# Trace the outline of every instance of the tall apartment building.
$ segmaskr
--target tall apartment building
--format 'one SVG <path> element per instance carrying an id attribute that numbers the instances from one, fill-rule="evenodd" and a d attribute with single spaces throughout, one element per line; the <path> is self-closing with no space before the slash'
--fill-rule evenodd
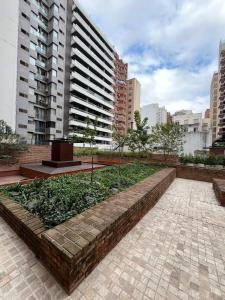
<path id="1" fill-rule="evenodd" d="M 62 137 L 63 133 L 64 80 L 65 76 L 66 34 L 67 8 L 68 1 L 64 0 L 56 0 L 52 1 L 40 0 L 19 0 L 18 50 L 17 73 L 16 121 L 16 132 L 21 135 L 26 137 L 29 143 L 41 143 L 44 141 Z"/>
<path id="2" fill-rule="evenodd" d="M 167 122 L 167 112 L 165 108 L 166 107 L 158 107 L 160 106 L 156 103 L 152 104 L 150 104 L 146 105 L 141 108 L 141 115 L 142 121 L 144 118 L 148 118 L 148 123 L 146 124 L 150 127 L 149 131 L 151 132 L 151 127 L 153 127 L 157 125 L 158 124 L 166 124 Z"/>
<path id="3" fill-rule="evenodd" d="M 114 108 L 114 121 L 113 121 L 115 128 L 116 126 L 116 131 L 122 134 L 126 134 L 127 128 L 127 81 L 128 65 L 122 61 L 119 57 L 119 56 L 115 51 L 114 56 L 115 73 L 114 82 L 115 99 Z"/>
<path id="4" fill-rule="evenodd" d="M 225 138 L 225 41 L 221 41 L 220 43 L 219 52 L 219 57 L 218 76 L 218 99 L 219 104 L 218 109 L 218 126 L 219 130 L 218 132 L 218 136 L 221 137 Z"/>
<path id="5" fill-rule="evenodd" d="M 134 112 L 136 111 L 140 111 L 140 96 L 141 86 L 139 82 L 136 78 L 132 78 L 134 79 L 129 79 L 127 82 L 127 124 L 127 128 L 135 128 Z"/>
<path id="6" fill-rule="evenodd" d="M 110 145 L 112 140 L 112 128 L 113 116 L 114 94 L 113 84 L 114 68 L 114 49 L 93 24 L 83 10 L 74 3 L 72 10 L 73 14 L 72 18 L 71 59 L 70 93 L 69 106 L 69 133 L 80 131 L 86 127 L 86 118 L 88 117 L 92 120 L 97 119 L 97 133 L 95 139 L 98 147 Z"/>
<path id="7" fill-rule="evenodd" d="M 214 141 L 218 136 L 218 96 L 218 72 L 215 72 L 213 75 L 211 82 L 210 91 L 210 118 L 212 130 L 212 141 Z"/>
<path id="8" fill-rule="evenodd" d="M 115 54 L 115 50 L 99 30 L 85 13 L 76 0 L 18 0 L 19 6 L 14 5 L 14 0 L 4 1 L 1 9 L 3 24 L 8 27 L 7 34 L 0 27 L 0 45 L 4 50 L 0 49 L 0 65 L 5 71 L 5 77 L 0 82 L 3 98 L 3 108 L 0 112 L 0 119 L 4 119 L 15 129 L 17 133 L 25 137 L 29 143 L 42 143 L 57 138 L 61 138 L 77 132 L 82 136 L 82 131 L 87 125 L 87 118 L 97 122 L 96 144 L 100 147 L 108 147 L 112 141 L 112 128 L 115 108 L 116 113 L 114 122 L 123 128 L 127 125 L 124 116 L 125 112 L 120 106 L 126 99 L 126 87 L 127 71 L 127 65 L 123 64 Z M 9 55 L 5 61 L 2 56 L 6 51 Z M 9 83 L 14 86 L 14 95 L 12 88 Z M 4 41 L 8 41 L 7 47 Z"/>

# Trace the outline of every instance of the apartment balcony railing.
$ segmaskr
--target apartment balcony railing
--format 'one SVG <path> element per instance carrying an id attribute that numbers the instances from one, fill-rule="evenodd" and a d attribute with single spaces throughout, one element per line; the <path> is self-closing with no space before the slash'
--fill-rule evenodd
<path id="1" fill-rule="evenodd" d="M 87 126 L 87 122 L 80 120 L 75 117 L 76 118 L 71 118 L 70 116 L 69 121 L 71 122 L 75 121 L 76 122 L 83 123 L 81 124 L 85 125 L 85 127 Z M 110 131 L 111 133 L 112 129 L 109 125 L 109 127 L 105 126 L 103 126 L 100 124 L 99 124 L 95 127 L 98 128 L 109 131 Z M 90 128 L 94 128 L 91 124 L 90 127 Z"/>
<path id="2" fill-rule="evenodd" d="M 37 35 L 37 37 L 46 43 L 47 43 L 48 39 L 48 38 L 38 32 Z"/>
<path id="3" fill-rule="evenodd" d="M 36 100 L 36 104 L 40 106 L 47 107 L 48 105 L 45 101 L 41 100 Z"/>
<path id="4" fill-rule="evenodd" d="M 42 67 L 42 68 L 46 68 L 46 63 L 43 62 L 37 59 L 36 60 L 36 65 Z"/>
<path id="5" fill-rule="evenodd" d="M 81 112 L 82 112 L 82 113 L 90 115 L 94 117 L 95 119 L 97 116 L 98 120 L 102 120 L 106 121 L 111 122 L 111 119 L 105 116 L 100 115 L 100 116 L 97 115 L 92 113 L 87 110 L 83 110 L 76 107 L 74 107 L 70 108 Z M 73 113 L 72 111 L 71 113 Z"/>
<path id="6" fill-rule="evenodd" d="M 47 129 L 40 127 L 35 127 L 35 131 L 38 132 L 45 133 L 45 130 Z"/>
<path id="7" fill-rule="evenodd" d="M 42 21 L 38 18 L 38 22 L 40 26 L 41 25 L 46 31 L 48 27 L 48 25 Z"/>

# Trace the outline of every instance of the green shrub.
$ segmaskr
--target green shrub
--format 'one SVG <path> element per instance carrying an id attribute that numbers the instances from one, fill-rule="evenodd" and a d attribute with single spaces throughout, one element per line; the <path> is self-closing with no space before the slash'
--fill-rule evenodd
<path id="1" fill-rule="evenodd" d="M 83 173 L 72 175 L 66 175 L 59 177 L 45 180 L 39 179 L 35 180 L 30 184 L 24 186 L 16 185 L 1 190 L 15 201 L 20 204 L 34 214 L 40 217 L 45 225 L 49 228 L 61 223 L 70 218 L 93 206 L 107 198 L 107 197 L 124 189 L 151 175 L 161 169 L 159 167 L 138 163 L 129 164 L 115 167 L 109 167 L 96 171 L 93 181 L 91 185 L 91 173 Z"/>

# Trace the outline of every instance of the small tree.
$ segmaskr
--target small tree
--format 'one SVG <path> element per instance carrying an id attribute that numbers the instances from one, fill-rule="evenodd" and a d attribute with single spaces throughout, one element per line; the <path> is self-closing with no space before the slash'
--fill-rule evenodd
<path id="1" fill-rule="evenodd" d="M 144 118 L 144 119 L 145 120 L 141 121 L 140 111 L 135 111 L 134 115 L 136 128 L 134 129 L 129 129 L 128 132 L 127 142 L 129 149 L 133 152 L 138 151 L 139 153 L 142 152 L 151 152 L 152 150 L 152 138 L 150 134 L 148 133 L 149 127 L 147 124 L 148 120 L 148 118 Z"/>
<path id="2" fill-rule="evenodd" d="M 96 144 L 95 138 L 97 130 L 96 131 L 97 122 L 97 118 L 93 121 L 89 119 L 91 118 L 86 118 L 86 127 L 81 130 L 73 135 L 71 138 L 71 142 L 75 143 L 82 142 L 85 144 L 89 144 L 91 149 L 92 165 L 91 180 L 91 184 L 93 181 L 93 173 L 94 169 L 93 164 L 93 145 Z M 92 126 L 93 128 L 90 127 Z"/>
<path id="3" fill-rule="evenodd" d="M 15 159 L 18 153 L 22 152 L 27 150 L 27 144 L 24 138 L 21 137 L 13 131 L 11 127 L 4 121 L 0 119 L 0 158 L 4 160 L 5 158 L 8 161 Z"/>
<path id="4" fill-rule="evenodd" d="M 157 124 L 152 130 L 152 137 L 155 144 L 158 149 L 163 151 L 164 156 L 165 160 L 168 155 L 173 154 L 180 154 L 183 150 L 183 146 L 184 142 L 183 137 L 184 139 L 185 132 L 184 128 L 178 124 L 171 123 L 173 124 Z"/>

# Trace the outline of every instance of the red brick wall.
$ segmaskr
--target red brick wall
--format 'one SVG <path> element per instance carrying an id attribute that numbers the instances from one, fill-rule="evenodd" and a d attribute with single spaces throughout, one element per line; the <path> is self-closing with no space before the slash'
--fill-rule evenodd
<path id="1" fill-rule="evenodd" d="M 51 159 L 51 146 L 49 145 L 31 145 L 33 146 L 29 146 L 27 151 L 24 152 L 19 154 L 17 158 L 19 164 L 33 163 L 40 162 L 43 160 L 47 160 Z"/>
<path id="2" fill-rule="evenodd" d="M 208 182 L 212 182 L 213 177 L 214 178 L 221 179 L 225 179 L 225 170 L 221 170 L 211 169 L 203 167 L 179 165 L 179 166 L 176 167 L 177 173 L 177 177 L 187 179 L 202 181 Z"/>

